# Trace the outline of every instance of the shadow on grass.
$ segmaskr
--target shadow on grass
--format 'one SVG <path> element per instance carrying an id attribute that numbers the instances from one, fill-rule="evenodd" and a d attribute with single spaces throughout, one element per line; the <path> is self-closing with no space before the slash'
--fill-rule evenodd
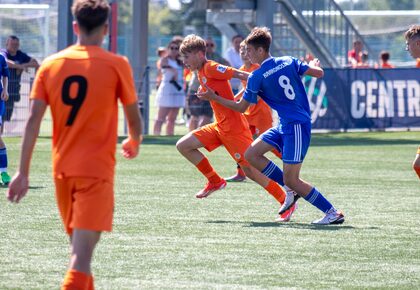
<path id="1" fill-rule="evenodd" d="M 290 222 L 286 223 L 266 222 L 252 222 L 245 226 L 248 227 L 282 227 L 286 228 L 305 229 L 315 230 L 332 231 L 345 230 L 349 230 L 356 229 L 352 226 L 346 225 L 317 225 L 305 223 L 298 223 Z"/>
<path id="2" fill-rule="evenodd" d="M 349 225 L 317 225 L 306 223 L 300 223 L 290 222 L 286 223 L 270 222 L 255 222 L 235 221 L 219 220 L 214 221 L 209 221 L 206 223 L 217 224 L 243 224 L 244 227 L 267 227 L 290 228 L 303 229 L 318 230 L 331 231 L 346 230 L 350 230 L 359 229 Z M 374 230 L 375 229 L 379 229 L 374 227 L 370 227 L 366 229 Z"/>
<path id="3" fill-rule="evenodd" d="M 418 133 L 411 132 L 413 135 L 408 138 L 399 138 L 400 135 L 394 135 L 389 132 L 382 133 L 374 132 L 366 132 L 362 133 L 335 133 L 313 134 L 311 140 L 311 146 L 367 146 L 390 145 L 411 145 L 409 144 L 417 145 L 419 144 L 418 137 Z M 174 136 L 154 136 L 148 135 L 144 137 L 143 144 L 170 145 L 175 145 L 176 143 L 182 136 L 178 135 Z M 120 144 L 125 137 L 119 137 L 118 141 Z"/>

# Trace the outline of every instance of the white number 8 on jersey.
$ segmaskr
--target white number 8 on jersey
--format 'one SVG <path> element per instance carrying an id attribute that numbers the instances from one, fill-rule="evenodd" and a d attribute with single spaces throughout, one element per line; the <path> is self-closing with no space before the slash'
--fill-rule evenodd
<path id="1" fill-rule="evenodd" d="M 283 75 L 281 75 L 278 80 L 280 86 L 284 89 L 284 93 L 288 99 L 293 100 L 295 99 L 295 93 L 292 86 L 291 85 L 290 80 L 287 76 Z"/>

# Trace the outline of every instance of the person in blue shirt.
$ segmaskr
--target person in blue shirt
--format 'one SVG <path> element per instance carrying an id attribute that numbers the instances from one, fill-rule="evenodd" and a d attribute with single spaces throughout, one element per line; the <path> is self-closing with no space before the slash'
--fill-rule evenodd
<path id="1" fill-rule="evenodd" d="M 279 118 L 279 124 L 259 136 L 246 151 L 245 157 L 251 164 L 265 175 L 282 185 L 284 185 L 297 193 L 294 202 L 283 205 L 279 211 L 280 215 L 296 202 L 299 195 L 326 214 L 323 218 L 313 221 L 314 224 L 339 224 L 344 222 L 344 216 L 342 212 L 337 210 L 315 187 L 300 178 L 300 170 L 309 146 L 311 135 L 311 128 L 310 109 L 307 95 L 301 79 L 303 75 L 307 75 L 320 78 L 324 73 L 317 58 L 306 64 L 291 56 L 271 57 L 269 50 L 272 38 L 267 27 L 255 27 L 245 40 L 247 47 L 247 53 L 252 63 L 260 63 L 260 68 L 251 73 L 242 99 L 238 102 L 231 101 L 223 98 L 207 87 L 205 91 L 198 94 L 201 98 L 214 100 L 227 107 L 237 111 L 244 112 L 251 104 L 256 104 L 259 96 L 273 109 L 277 111 Z M 273 162 L 263 155 L 274 148 L 283 153 L 283 171 Z"/>
<path id="2" fill-rule="evenodd" d="M 1 78 L 0 87 L 0 116 L 4 114 L 5 110 L 5 102 L 9 99 L 8 89 L 8 85 L 9 73 L 8 66 L 6 60 L 4 56 L 0 54 L 0 74 Z M 8 185 L 10 181 L 10 177 L 7 172 L 7 168 L 8 164 L 6 147 L 4 142 L 1 136 L 2 132 L 0 134 L 0 172 L 1 184 Z M 2 125 L 2 120 L 0 117 L 0 125 Z"/>
<path id="3" fill-rule="evenodd" d="M 32 67 L 36 69 L 39 67 L 37 60 L 31 57 L 25 53 L 20 50 L 20 41 L 18 37 L 14 35 L 10 35 L 6 41 L 6 48 L 0 50 L 0 54 L 2 54 L 6 59 L 9 69 L 10 74 L 9 81 L 9 98 L 6 102 L 6 109 L 3 115 L 3 120 L 8 122 L 11 120 L 14 108 L 14 103 L 20 101 L 20 86 L 22 73 Z"/>

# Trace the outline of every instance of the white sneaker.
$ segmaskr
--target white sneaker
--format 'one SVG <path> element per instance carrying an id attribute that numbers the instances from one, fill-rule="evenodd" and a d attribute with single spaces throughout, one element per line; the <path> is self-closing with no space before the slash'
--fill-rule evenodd
<path id="1" fill-rule="evenodd" d="M 314 221 L 313 220 L 312 224 L 324 225 L 335 224 L 341 224 L 345 221 L 343 213 L 334 209 L 331 210 L 322 218 Z"/>
<path id="2" fill-rule="evenodd" d="M 284 202 L 280 208 L 279 211 L 279 215 L 281 215 L 284 213 L 293 206 L 300 197 L 300 196 L 295 193 L 294 191 L 290 190 L 291 191 L 286 191 L 286 197 Z"/>

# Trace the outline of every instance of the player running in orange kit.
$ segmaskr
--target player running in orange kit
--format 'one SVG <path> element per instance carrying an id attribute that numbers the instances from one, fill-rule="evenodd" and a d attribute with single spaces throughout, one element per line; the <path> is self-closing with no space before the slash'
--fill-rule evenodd
<path id="1" fill-rule="evenodd" d="M 215 191 L 222 189 L 226 186 L 226 182 L 223 178 L 219 176 L 210 164 L 208 160 L 198 149 L 203 147 L 210 152 L 223 144 L 229 153 L 242 168 L 247 176 L 259 184 L 271 194 L 281 204 L 288 206 L 293 202 L 294 197 L 292 192 L 285 192 L 277 183 L 272 181 L 252 167 L 244 158 L 244 153 L 253 141 L 252 136 L 245 118 L 242 114 L 227 108 L 215 102 L 210 102 L 215 114 L 215 122 L 202 127 L 187 134 L 178 141 L 176 146 L 180 153 L 194 165 L 208 180 L 207 186 L 196 194 L 196 198 L 205 198 Z M 204 40 L 198 36 L 194 35 L 189 35 L 183 41 L 180 47 L 180 52 L 185 64 L 189 69 L 198 71 L 198 77 L 202 88 L 205 84 L 214 90 L 221 96 L 232 101 L 234 97 L 229 82 L 231 78 L 247 79 L 248 74 L 227 66 L 221 65 L 211 60 L 207 60 L 205 55 L 206 49 L 206 44 Z"/>
<path id="2" fill-rule="evenodd" d="M 412 25 L 405 33 L 406 45 L 406 49 L 411 55 L 414 58 L 420 59 L 420 25 Z M 412 165 L 414 170 L 420 178 L 420 145 L 417 150 L 417 153 Z"/>
<path id="3" fill-rule="evenodd" d="M 130 159 L 137 156 L 141 139 L 141 121 L 131 68 L 126 59 L 106 51 L 100 48 L 108 29 L 109 4 L 104 0 L 75 0 L 72 7 L 74 17 L 73 28 L 78 38 L 77 44 L 53 55 L 45 60 L 37 73 L 31 95 L 31 110 L 24 134 L 19 169 L 9 185 L 8 198 L 11 202 L 19 202 L 28 191 L 30 162 L 42 119 L 47 107 L 50 106 L 53 122 L 52 159 L 57 202 L 66 232 L 70 235 L 71 247 L 71 258 L 68 270 L 61 289 L 95 289 L 90 266 L 93 253 L 102 231 L 111 231 L 114 207 L 114 179 L 118 116 L 118 98 L 123 105 L 125 115 L 127 119 L 129 135 L 122 143 L 122 155 Z"/>
<path id="4" fill-rule="evenodd" d="M 251 132 L 254 138 L 258 137 L 261 134 L 272 127 L 273 121 L 271 109 L 264 101 L 260 98 L 256 104 L 250 107 L 243 113 L 248 122 Z M 246 51 L 246 45 L 243 40 L 240 45 L 240 50 L 239 50 L 241 58 L 244 64 L 238 70 L 249 72 L 250 73 L 255 70 L 259 68 L 259 64 L 254 64 L 250 61 Z M 226 179 L 227 182 L 240 182 L 245 180 L 246 178 L 245 174 L 237 163 L 237 170 L 236 174 Z M 273 150 L 272 152 L 281 159 L 282 157 L 281 153 L 277 150 Z M 243 94 L 243 90 L 241 93 L 234 97 L 239 101 Z M 243 88 L 245 88 L 247 81 L 242 81 Z"/>

